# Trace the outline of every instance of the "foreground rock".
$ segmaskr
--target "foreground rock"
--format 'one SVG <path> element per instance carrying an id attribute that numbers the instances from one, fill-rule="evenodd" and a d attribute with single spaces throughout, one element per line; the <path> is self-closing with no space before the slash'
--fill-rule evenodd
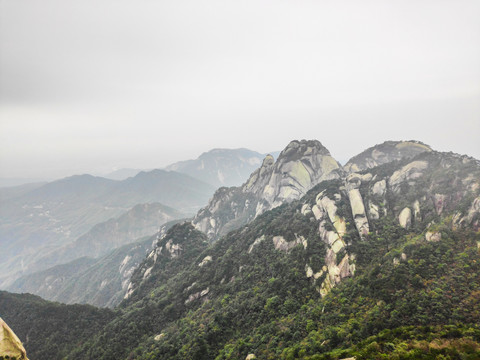
<path id="1" fill-rule="evenodd" d="M 0 357 L 13 359 L 14 357 L 18 360 L 28 360 L 26 353 L 21 341 L 5 322 L 1 317 L 0 319 Z"/>

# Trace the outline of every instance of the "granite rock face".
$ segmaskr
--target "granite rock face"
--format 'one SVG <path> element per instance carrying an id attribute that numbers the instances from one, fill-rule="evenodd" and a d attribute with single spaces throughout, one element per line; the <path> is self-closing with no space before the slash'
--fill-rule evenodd
<path id="1" fill-rule="evenodd" d="M 344 170 L 350 173 L 362 171 L 379 165 L 406 158 L 413 157 L 423 152 L 431 152 L 432 150 L 429 146 L 418 141 L 387 141 L 381 144 L 376 145 L 362 152 L 349 160 L 344 167 Z"/>
<path id="2" fill-rule="evenodd" d="M 207 206 L 199 211 L 193 221 L 195 228 L 207 234 L 210 240 L 214 240 L 232 230 L 249 222 L 259 215 L 284 203 L 298 199 L 304 195 L 314 186 L 324 180 L 339 178 L 342 173 L 341 166 L 330 154 L 328 150 L 317 140 L 297 140 L 291 142 L 280 154 L 276 162 L 270 154 L 266 156 L 260 168 L 253 172 L 247 182 L 240 187 L 222 188 L 218 189 Z"/>
<path id="3" fill-rule="evenodd" d="M 325 244 L 326 252 L 323 263 L 305 263 L 305 276 L 312 280 L 323 297 L 337 284 L 347 277 L 353 276 L 355 272 L 356 254 L 351 251 L 353 242 L 360 241 L 367 245 L 375 234 L 375 230 L 388 216 L 401 229 L 408 232 L 425 231 L 425 241 L 436 242 L 441 240 L 441 233 L 435 226 L 467 227 L 478 231 L 480 220 L 480 162 L 471 158 L 449 153 L 428 152 L 424 154 L 420 154 L 414 159 L 405 159 L 397 164 L 393 163 L 388 167 L 374 168 L 358 173 L 350 173 L 338 181 L 336 187 L 331 184 L 317 194 L 315 200 L 300 204 L 298 211 L 312 221 L 318 221 L 319 239 Z M 402 253 L 402 257 L 393 259 L 396 266 L 407 258 Z M 442 225 L 432 225 L 431 218 L 439 219 Z"/>

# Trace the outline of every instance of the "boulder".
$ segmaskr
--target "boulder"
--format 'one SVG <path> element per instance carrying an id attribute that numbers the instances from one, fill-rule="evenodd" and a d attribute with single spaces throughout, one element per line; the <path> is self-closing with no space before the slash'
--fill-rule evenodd
<path id="1" fill-rule="evenodd" d="M 441 240 L 441 233 L 437 231 L 427 231 L 425 235 L 425 239 L 430 242 L 437 242 Z"/>
<path id="2" fill-rule="evenodd" d="M 400 189 L 400 185 L 405 182 L 409 182 L 418 178 L 422 176 L 424 170 L 428 168 L 428 161 L 414 161 L 404 166 L 399 170 L 395 171 L 389 178 L 389 185 L 395 193 L 399 193 Z"/>
<path id="3" fill-rule="evenodd" d="M 398 217 L 399 222 L 400 226 L 401 226 L 406 229 L 410 228 L 411 224 L 412 217 L 412 213 L 410 208 L 406 207 L 400 213 Z"/>

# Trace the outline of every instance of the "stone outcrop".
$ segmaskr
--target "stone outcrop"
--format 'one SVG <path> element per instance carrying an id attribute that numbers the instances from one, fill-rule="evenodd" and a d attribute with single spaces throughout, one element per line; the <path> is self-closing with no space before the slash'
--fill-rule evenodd
<path id="1" fill-rule="evenodd" d="M 356 173 L 350 175 L 346 178 L 345 185 L 348 192 L 348 195 L 352 210 L 352 214 L 358 231 L 362 239 L 364 239 L 368 235 L 369 231 L 369 225 L 362 196 L 359 189 L 362 181 L 369 181 L 373 178 L 371 174 L 367 174 L 362 176 Z"/>
<path id="2" fill-rule="evenodd" d="M 265 235 L 262 235 L 262 236 L 256 239 L 255 240 L 249 247 L 248 251 L 249 255 L 257 245 L 258 245 L 265 240 Z"/>
<path id="3" fill-rule="evenodd" d="M 413 161 L 400 169 L 396 171 L 390 176 L 389 181 L 389 186 L 392 190 L 394 192 L 398 194 L 401 190 L 401 185 L 404 183 L 411 185 L 415 184 L 414 180 L 422 176 L 424 172 L 428 167 L 428 161 Z"/>
<path id="4" fill-rule="evenodd" d="M 260 168 L 253 172 L 247 182 L 240 187 L 222 188 L 218 189 L 206 207 L 200 210 L 192 222 L 195 228 L 207 234 L 210 240 L 214 240 L 230 231 L 247 223 L 266 211 L 279 206 L 284 203 L 298 199 L 304 195 L 314 186 L 324 180 L 339 178 L 342 171 L 338 162 L 332 157 L 327 149 L 317 140 L 303 141 L 292 141 L 280 154 L 276 162 L 270 154 L 266 156 Z"/>
<path id="5" fill-rule="evenodd" d="M 372 221 L 381 220 L 387 215 L 394 216 L 398 225 L 411 232 L 412 226 L 419 227 L 427 219 L 433 216 L 451 216 L 452 227 L 467 226 L 478 230 L 480 223 L 480 163 L 471 164 L 476 160 L 452 154 L 437 153 L 421 155 L 413 161 L 400 163 L 396 168 L 378 171 L 373 169 L 368 173 L 350 173 L 343 178 L 343 185 L 336 189 L 329 187 L 317 194 L 315 200 L 302 204 L 299 208 L 299 212 L 311 220 L 318 222 L 319 238 L 325 244 L 326 250 L 324 261 L 325 266 L 319 269 L 319 264 L 305 263 L 305 276 L 313 281 L 322 297 L 344 278 L 355 274 L 355 254 L 349 251 L 353 230 L 368 245 L 369 235 L 373 225 Z M 441 232 L 429 229 L 425 234 L 426 241 L 436 242 L 441 240 Z M 400 257 L 395 257 L 392 262 L 397 265 L 406 260 L 406 256 L 403 252 Z M 448 169 L 448 177 L 443 171 Z M 430 225 L 423 224 L 428 230 Z M 412 188 L 420 183 L 423 185 Z M 352 212 L 345 212 L 350 208 Z"/>
<path id="6" fill-rule="evenodd" d="M 320 239 L 325 243 L 326 249 L 325 264 L 319 272 L 315 273 L 308 263 L 305 267 L 306 276 L 313 279 L 316 284 L 318 279 L 323 279 L 318 287 L 320 294 L 324 296 L 338 283 L 344 278 L 353 275 L 355 271 L 355 266 L 353 262 L 353 258 L 345 250 L 346 244 L 343 238 L 346 232 L 346 223 L 345 219 L 337 214 L 337 202 L 342 200 L 342 194 L 335 194 L 332 199 L 325 195 L 325 190 L 316 196 L 315 203 L 312 207 L 312 211 L 316 219 L 319 223 L 319 233 Z M 333 229 L 328 231 L 328 224 L 333 225 Z M 337 261 L 338 256 L 343 254 L 340 261 Z M 310 217 L 310 213 L 306 212 L 305 215 Z"/>
<path id="7" fill-rule="evenodd" d="M 207 300 L 206 296 L 209 292 L 209 288 L 207 288 L 203 290 L 190 295 L 189 296 L 185 301 L 184 303 L 187 304 L 192 302 L 198 299 L 203 298 L 202 300 L 206 301 Z"/>
<path id="8" fill-rule="evenodd" d="M 398 217 L 399 223 L 403 228 L 407 229 L 411 227 L 412 219 L 412 213 L 410 208 L 406 207 L 400 213 Z"/>
<path id="9" fill-rule="evenodd" d="M 18 360 L 28 360 L 26 353 L 21 341 L 5 322 L 1 317 L 0 319 L 0 355 L 4 358 L 10 357 L 10 359 L 14 357 Z"/>
<path id="10" fill-rule="evenodd" d="M 431 152 L 432 150 L 429 146 L 417 141 L 387 141 L 382 144 L 376 145 L 366 150 L 349 160 L 344 167 L 344 170 L 351 173 L 361 171 L 394 161 L 416 156 L 417 155 L 424 152 Z"/>
<path id="11" fill-rule="evenodd" d="M 436 242 L 440 241 L 442 237 L 440 232 L 438 231 L 427 231 L 425 235 L 425 239 L 430 242 Z"/>
<path id="12" fill-rule="evenodd" d="M 205 265 L 212 261 L 212 256 L 208 255 L 210 256 L 206 256 L 202 261 L 203 262 L 201 262 L 197 265 L 200 267 L 206 266 Z"/>
<path id="13" fill-rule="evenodd" d="M 186 221 L 175 225 L 165 232 L 158 232 L 153 249 L 149 252 L 145 259 L 132 274 L 124 299 L 129 299 L 142 282 L 161 271 L 164 275 L 170 265 L 169 271 L 177 272 L 176 266 L 180 266 L 186 258 L 191 259 L 207 247 L 208 243 L 205 235 L 195 229 L 190 222 Z M 213 261 L 213 257 L 207 254 L 198 265 L 200 267 L 206 266 Z"/>
<path id="14" fill-rule="evenodd" d="M 275 248 L 277 250 L 288 252 L 297 245 L 302 244 L 305 249 L 307 248 L 307 242 L 302 236 L 298 237 L 293 241 L 288 241 L 282 236 L 274 236 L 272 240 Z"/>

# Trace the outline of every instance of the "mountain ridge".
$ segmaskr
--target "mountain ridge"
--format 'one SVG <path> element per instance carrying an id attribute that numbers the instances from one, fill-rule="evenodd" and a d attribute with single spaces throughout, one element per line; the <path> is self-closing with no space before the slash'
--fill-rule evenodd
<path id="1" fill-rule="evenodd" d="M 119 216 L 138 204 L 150 202 L 157 202 L 193 213 L 208 200 L 214 190 L 212 186 L 183 174 L 158 170 L 150 173 L 141 173 L 135 177 L 122 181 L 116 181 L 90 175 L 78 175 L 52 182 L 26 193 L 19 197 L 10 199 L 0 204 L 0 244 L 3 250 L 0 254 L 0 261 L 7 265 L 8 271 L 3 273 L 0 282 L 5 286 L 15 278 L 29 270 L 28 266 L 35 263 L 40 264 L 41 258 L 75 240 L 88 232 L 97 224 Z M 56 264 L 48 262 L 47 267 Z"/>
<path id="2" fill-rule="evenodd" d="M 480 286 L 480 162 L 467 156 L 433 151 L 422 151 L 417 154 L 370 167 L 358 172 L 349 173 L 334 169 L 333 177 L 320 180 L 301 196 L 282 196 L 282 204 L 264 211 L 211 242 L 188 221 L 175 226 L 157 239 L 155 245 L 132 275 L 127 297 L 118 307 L 114 316 L 80 345 L 68 344 L 68 359 L 152 359 L 212 359 L 279 358 L 331 359 L 414 358 L 475 358 L 480 355 L 480 321 L 477 290 Z M 261 194 L 270 182 L 274 159 L 266 159 L 263 180 L 259 169 L 255 181 Z M 280 172 L 287 182 L 274 181 L 281 186 L 301 183 Z M 223 195 L 243 193 L 223 188 Z"/>

